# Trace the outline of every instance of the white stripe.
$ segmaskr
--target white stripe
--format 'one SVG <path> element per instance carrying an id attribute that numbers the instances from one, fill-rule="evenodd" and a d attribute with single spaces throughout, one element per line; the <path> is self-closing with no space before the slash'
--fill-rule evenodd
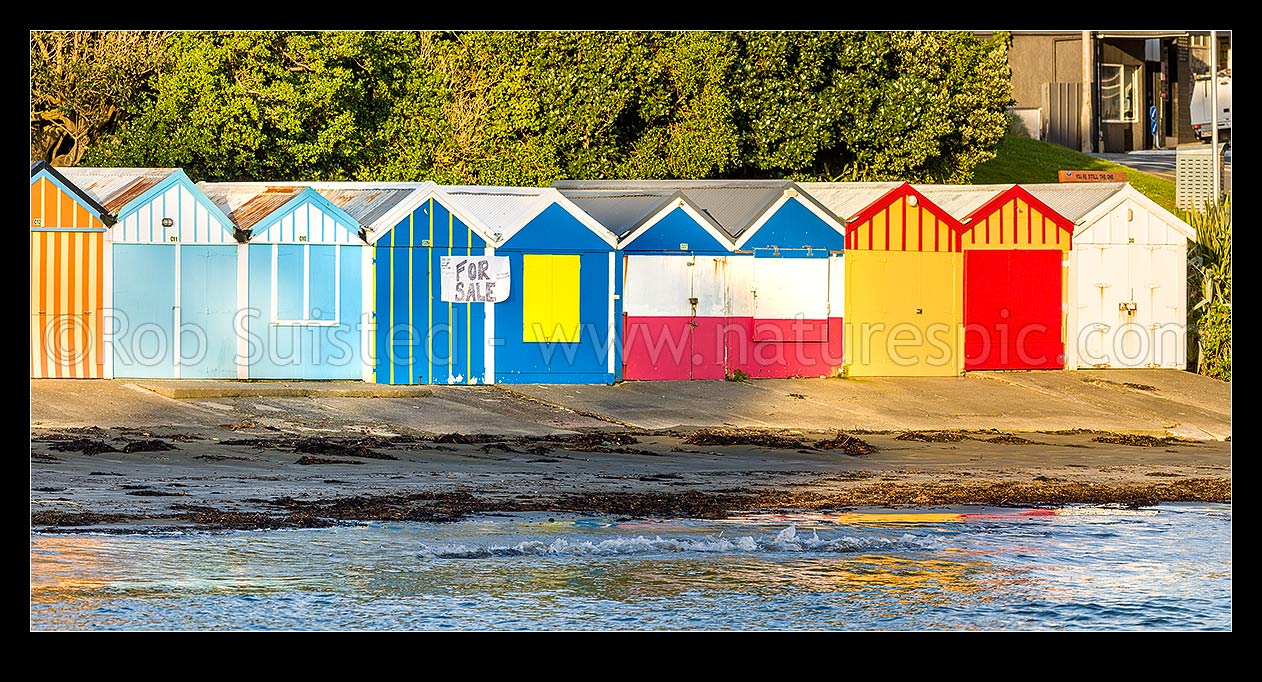
<path id="1" fill-rule="evenodd" d="M 273 243 L 271 250 L 270 296 L 271 305 L 270 312 L 271 321 L 276 321 L 279 319 L 277 306 L 278 304 L 278 285 L 277 276 L 278 254 L 278 244 Z"/>
<path id="2" fill-rule="evenodd" d="M 495 348 L 493 341 L 495 334 L 495 303 L 483 303 L 485 317 L 484 324 L 484 384 L 494 384 Z M 495 256 L 495 249 L 488 245 L 485 249 L 485 256 Z"/>
<path id="3" fill-rule="evenodd" d="M 303 254 L 304 254 L 303 273 L 303 310 L 300 319 L 310 319 L 310 304 L 309 300 L 310 292 L 310 244 L 305 244 Z"/>
<path id="4" fill-rule="evenodd" d="M 615 364 L 614 350 L 616 345 L 614 340 L 615 324 L 614 316 L 615 312 L 614 294 L 615 290 L 615 253 L 611 250 L 608 254 L 608 287 L 606 297 L 608 301 L 608 319 L 607 352 L 607 371 L 612 374 L 615 370 Z"/>
<path id="5" fill-rule="evenodd" d="M 241 316 L 248 306 L 248 245 L 237 243 L 237 314 Z M 238 331 L 237 348 L 237 378 L 241 380 L 248 379 L 248 325 L 251 318 L 247 317 L 243 319 L 245 329 Z"/>
<path id="6" fill-rule="evenodd" d="M 174 293 L 175 305 L 173 309 L 173 366 L 173 378 L 180 378 L 181 350 L 180 341 L 182 336 L 181 331 L 181 257 L 180 244 L 178 241 L 175 245 L 175 260 Z"/>
<path id="7" fill-rule="evenodd" d="M 340 303 L 341 301 L 341 275 L 340 271 L 341 255 L 342 246 L 335 246 L 335 269 L 334 278 L 335 300 L 335 315 L 334 319 L 340 323 L 341 317 Z"/>
<path id="8" fill-rule="evenodd" d="M 369 382 L 373 381 L 373 372 L 375 365 L 375 350 L 374 345 L 376 325 L 373 313 L 374 302 L 372 298 L 374 273 L 371 258 L 373 248 L 360 246 L 359 250 L 361 255 L 361 317 L 362 321 L 361 348 L 362 377 L 364 381 Z"/>
<path id="9" fill-rule="evenodd" d="M 103 270 L 102 284 L 103 290 L 102 302 L 103 304 L 102 319 L 97 322 L 104 325 L 102 351 L 104 355 L 103 378 L 108 379 L 113 378 L 113 341 L 112 332 L 114 325 L 113 321 L 112 296 L 113 291 L 112 272 L 112 244 L 111 232 L 107 230 L 104 235 L 103 258 L 102 266 Z"/>

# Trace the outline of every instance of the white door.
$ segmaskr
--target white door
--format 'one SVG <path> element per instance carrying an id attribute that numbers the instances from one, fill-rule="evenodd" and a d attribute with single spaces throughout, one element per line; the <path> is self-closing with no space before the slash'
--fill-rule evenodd
<path id="1" fill-rule="evenodd" d="M 1118 244 L 1083 244 L 1074 246 L 1079 254 L 1079 270 L 1077 284 L 1078 327 L 1075 331 L 1079 368 L 1125 366 L 1118 364 L 1118 350 L 1124 342 L 1120 336 L 1129 322 L 1119 307 L 1119 303 L 1130 300 L 1130 264 L 1127 246 Z"/>
<path id="2" fill-rule="evenodd" d="M 1149 251 L 1150 268 L 1138 294 L 1146 294 L 1148 314 L 1143 318 L 1149 332 L 1149 350 L 1144 367 L 1185 368 L 1187 327 L 1186 322 L 1186 247 L 1175 245 L 1152 245 L 1144 248 Z"/>

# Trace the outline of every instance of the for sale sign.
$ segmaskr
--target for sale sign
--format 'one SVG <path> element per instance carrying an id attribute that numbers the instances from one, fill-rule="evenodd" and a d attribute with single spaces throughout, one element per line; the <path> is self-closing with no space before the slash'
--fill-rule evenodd
<path id="1" fill-rule="evenodd" d="M 441 284 L 441 300 L 445 302 L 466 303 L 475 302 L 496 303 L 507 299 L 510 292 L 509 258 L 502 256 L 441 256 L 440 264 Z"/>

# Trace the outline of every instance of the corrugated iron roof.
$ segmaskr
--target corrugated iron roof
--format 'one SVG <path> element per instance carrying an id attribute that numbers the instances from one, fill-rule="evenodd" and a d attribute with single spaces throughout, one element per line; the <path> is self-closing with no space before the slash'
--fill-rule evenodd
<path id="1" fill-rule="evenodd" d="M 109 168 L 87 167 L 60 167 L 56 170 L 64 177 L 112 214 L 117 215 L 119 211 L 131 201 L 181 170 L 172 168 Z"/>
<path id="2" fill-rule="evenodd" d="M 601 180 L 595 181 L 563 180 L 554 182 L 553 186 L 577 201 L 577 196 L 570 193 L 587 190 L 622 191 L 632 194 L 666 196 L 678 193 L 704 212 L 733 240 L 751 226 L 793 183 L 786 180 L 755 180 Z M 653 208 L 646 208 L 648 201 L 638 203 L 628 202 L 614 210 L 606 211 L 622 217 L 643 210 L 642 220 Z M 596 216 L 599 210 L 590 213 L 614 232 L 624 231 L 621 226 L 608 223 Z"/>
<path id="3" fill-rule="evenodd" d="M 625 190 L 559 189 L 560 193 L 569 199 L 620 238 L 626 237 L 641 223 L 667 203 L 676 193 L 672 190 L 632 192 Z"/>
<path id="4" fill-rule="evenodd" d="M 899 182 L 801 182 L 799 186 L 836 215 L 846 220 L 850 220 L 887 193 L 903 184 Z"/>
<path id="5" fill-rule="evenodd" d="M 244 186 L 271 187 L 311 187 L 335 205 L 369 229 L 383 227 L 375 223 L 405 200 L 426 183 L 411 182 L 316 181 L 312 182 L 286 181 L 282 182 L 221 183 Z"/>
<path id="6" fill-rule="evenodd" d="M 1127 186 L 1127 182 L 1117 183 L 1048 183 L 1022 184 L 1021 186 L 1049 207 L 1072 221 L 1077 222 L 1106 200 Z"/>
<path id="7" fill-rule="evenodd" d="M 557 199 L 558 193 L 550 188 L 487 186 L 441 186 L 442 191 L 453 201 L 457 203 L 480 221 L 489 229 L 507 236 L 519 229 Z"/>
<path id="8" fill-rule="evenodd" d="M 211 201 L 233 220 L 237 227 L 243 230 L 248 230 L 274 212 L 306 189 L 304 185 L 271 185 L 256 183 L 202 183 L 197 184 Z"/>
<path id="9" fill-rule="evenodd" d="M 1014 183 L 1005 184 L 959 185 L 915 184 L 911 185 L 926 198 L 941 208 L 947 213 L 958 220 L 962 220 L 972 212 L 999 194 L 1011 188 Z"/>

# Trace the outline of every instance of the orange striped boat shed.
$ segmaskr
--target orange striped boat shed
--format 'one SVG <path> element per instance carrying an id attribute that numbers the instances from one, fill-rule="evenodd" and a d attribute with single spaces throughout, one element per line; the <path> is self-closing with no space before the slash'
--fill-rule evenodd
<path id="1" fill-rule="evenodd" d="M 105 295 L 104 256 L 105 230 L 115 222 L 110 212 L 42 160 L 31 165 L 30 198 L 30 344 L 31 378 L 101 378 L 105 376 L 103 326 L 102 321 Z"/>

